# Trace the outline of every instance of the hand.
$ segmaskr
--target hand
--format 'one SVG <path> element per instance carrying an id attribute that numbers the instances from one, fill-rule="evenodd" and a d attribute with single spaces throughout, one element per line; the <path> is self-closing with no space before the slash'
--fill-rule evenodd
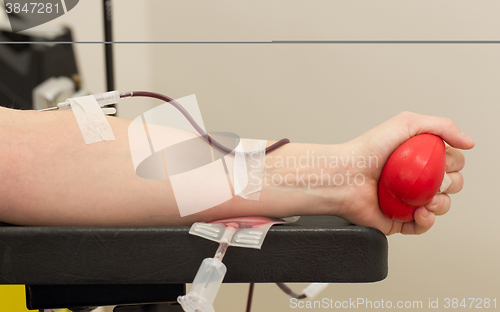
<path id="1" fill-rule="evenodd" d="M 431 228 L 435 220 L 435 215 L 442 215 L 449 211 L 451 202 L 449 194 L 458 193 L 463 187 L 463 177 L 459 171 L 464 167 L 465 161 L 464 155 L 457 149 L 470 149 L 474 147 L 474 141 L 460 130 L 450 119 L 438 117 L 426 116 L 408 112 L 404 112 L 355 139 L 345 144 L 345 152 L 354 155 L 360 155 L 366 157 L 376 157 L 379 165 L 368 168 L 354 168 L 365 177 L 365 183 L 358 185 L 354 184 L 348 192 L 345 207 L 339 215 L 355 224 L 374 227 L 379 229 L 388 236 L 395 233 L 410 234 L 422 234 Z M 393 151 L 400 145 L 411 137 L 423 133 L 429 133 L 437 135 L 444 139 L 449 145 L 446 150 L 446 171 L 452 182 L 446 192 L 435 196 L 429 203 L 416 209 L 414 216 L 415 220 L 410 222 L 393 221 L 383 214 L 378 204 L 377 188 L 379 179 L 384 165 Z"/>

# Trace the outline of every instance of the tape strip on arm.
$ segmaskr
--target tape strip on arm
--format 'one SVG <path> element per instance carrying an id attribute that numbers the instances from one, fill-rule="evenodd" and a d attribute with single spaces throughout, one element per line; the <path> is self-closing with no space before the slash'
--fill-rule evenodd
<path id="1" fill-rule="evenodd" d="M 239 144 L 235 151 L 234 164 L 233 168 L 234 178 L 232 179 L 235 195 L 239 196 L 245 199 L 258 201 L 260 198 L 260 191 L 262 190 L 265 158 L 265 149 L 267 144 L 267 140 L 241 139 Z"/>
<path id="2" fill-rule="evenodd" d="M 115 140 L 115 136 L 109 123 L 106 118 L 104 113 L 93 95 L 67 99 L 70 103 L 77 122 L 84 138 L 86 144 L 89 144 L 104 141 Z"/>

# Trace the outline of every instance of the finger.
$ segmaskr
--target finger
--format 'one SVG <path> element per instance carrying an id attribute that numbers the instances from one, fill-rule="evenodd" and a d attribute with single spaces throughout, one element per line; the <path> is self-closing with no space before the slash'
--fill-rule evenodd
<path id="1" fill-rule="evenodd" d="M 451 119 L 447 118 L 415 114 L 415 113 L 406 112 L 404 115 L 407 119 L 409 134 L 413 136 L 424 133 L 431 133 L 439 136 L 447 142 L 453 147 L 464 149 L 470 149 L 474 147 L 474 141 L 467 135 L 460 130 Z"/>
<path id="2" fill-rule="evenodd" d="M 414 234 L 418 235 L 427 232 L 431 228 L 434 223 L 435 219 L 435 214 L 424 207 L 420 207 L 415 210 L 414 216 L 415 220 L 411 222 L 407 222 L 403 224 L 401 231 L 402 234 Z"/>
<path id="3" fill-rule="evenodd" d="M 392 222 L 391 227 L 386 231 L 382 231 L 384 232 L 386 236 L 389 236 L 398 233 L 402 232 L 401 231 L 401 229 L 403 222 L 391 220 Z"/>
<path id="4" fill-rule="evenodd" d="M 464 180 L 462 174 L 459 172 L 449 172 L 451 173 L 446 173 L 452 181 L 451 184 L 443 193 L 448 194 L 453 194 L 457 193 L 463 188 Z"/>
<path id="5" fill-rule="evenodd" d="M 434 196 L 434 198 L 429 203 L 424 206 L 428 210 L 432 212 L 436 215 L 443 215 L 447 213 L 450 209 L 451 205 L 451 201 L 450 197 L 446 194 L 438 194 Z"/>
<path id="6" fill-rule="evenodd" d="M 465 157 L 463 153 L 459 150 L 451 147 L 447 147 L 446 152 L 446 172 L 450 172 L 459 171 L 463 169 L 465 164 Z"/>

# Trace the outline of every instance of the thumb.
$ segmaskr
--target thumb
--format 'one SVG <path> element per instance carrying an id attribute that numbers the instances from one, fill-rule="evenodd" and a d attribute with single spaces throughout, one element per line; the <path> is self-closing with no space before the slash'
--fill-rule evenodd
<path id="1" fill-rule="evenodd" d="M 419 134 L 426 133 L 434 134 L 439 136 L 451 146 L 456 148 L 465 149 L 470 149 L 474 147 L 475 143 L 472 138 L 471 138 L 460 130 L 451 119 L 447 118 L 422 115 L 409 112 L 402 113 L 407 122 L 409 135 L 412 137 Z"/>

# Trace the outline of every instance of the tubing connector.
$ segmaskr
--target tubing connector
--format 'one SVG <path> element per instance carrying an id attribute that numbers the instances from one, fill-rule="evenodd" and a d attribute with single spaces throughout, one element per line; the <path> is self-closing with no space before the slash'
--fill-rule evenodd
<path id="1" fill-rule="evenodd" d="M 186 312 L 214 312 L 213 303 L 226 273 L 227 269 L 225 265 L 218 259 L 212 258 L 205 258 L 203 261 L 198 271 L 188 294 L 184 296 L 179 296 L 177 300 Z"/>
<path id="2" fill-rule="evenodd" d="M 92 94 L 100 106 L 101 107 L 112 104 L 114 104 L 118 103 L 120 99 L 120 95 L 119 91 L 114 90 L 116 91 L 111 91 L 109 92 Z M 60 109 L 71 109 L 71 105 L 69 101 L 65 101 L 65 102 L 58 103 L 57 106 Z"/>

